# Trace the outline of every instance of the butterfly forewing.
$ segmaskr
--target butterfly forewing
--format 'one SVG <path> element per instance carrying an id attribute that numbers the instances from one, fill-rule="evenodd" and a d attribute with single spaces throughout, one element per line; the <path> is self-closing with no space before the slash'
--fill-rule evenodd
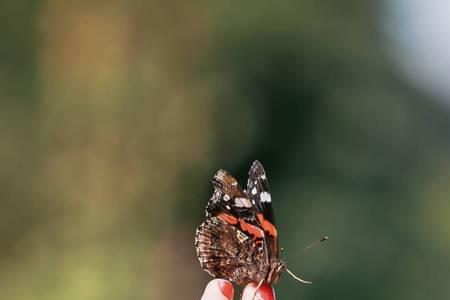
<path id="1" fill-rule="evenodd" d="M 277 232 L 275 225 L 275 219 L 271 201 L 271 194 L 270 194 L 267 176 L 262 165 L 259 161 L 255 161 L 252 165 L 249 171 L 249 176 L 247 184 L 246 194 L 252 201 L 257 212 L 257 218 L 260 224 L 261 228 L 263 228 L 265 233 L 266 239 L 271 256 L 279 257 L 278 239 Z"/>
<path id="2" fill-rule="evenodd" d="M 216 216 L 219 214 L 229 214 L 235 217 L 244 218 L 250 221 L 255 218 L 255 214 L 253 205 L 244 192 L 235 178 L 224 170 L 219 170 L 213 178 L 214 192 L 208 203 L 206 210 L 207 212 L 207 217 Z"/>

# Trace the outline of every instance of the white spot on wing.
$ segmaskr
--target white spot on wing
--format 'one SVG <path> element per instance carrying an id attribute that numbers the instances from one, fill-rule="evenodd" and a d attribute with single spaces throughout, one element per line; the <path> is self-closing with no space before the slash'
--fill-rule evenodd
<path id="1" fill-rule="evenodd" d="M 255 195 L 256 195 L 257 191 L 255 186 L 252 190 L 252 194 Z"/>
<path id="2" fill-rule="evenodd" d="M 265 180 L 266 178 L 265 174 L 263 174 L 259 177 L 261 177 L 261 179 Z"/>
<path id="3" fill-rule="evenodd" d="M 226 209 L 229 210 L 232 208 L 228 205 L 226 205 Z"/>
<path id="4" fill-rule="evenodd" d="M 235 199 L 235 206 L 238 207 L 252 207 L 252 205 L 250 201 L 246 198 L 240 197 L 236 198 Z"/>
<path id="5" fill-rule="evenodd" d="M 229 195 L 225 194 L 223 197 L 223 198 L 225 201 L 229 201 L 230 199 Z"/>
<path id="6" fill-rule="evenodd" d="M 237 236 L 238 240 L 242 243 L 246 241 L 248 238 L 249 240 L 249 237 L 245 235 L 245 234 L 238 230 L 237 232 Z"/>
<path id="7" fill-rule="evenodd" d="M 260 195 L 261 202 L 265 202 L 270 203 L 271 201 L 271 197 L 269 193 L 267 192 L 262 192 Z"/>

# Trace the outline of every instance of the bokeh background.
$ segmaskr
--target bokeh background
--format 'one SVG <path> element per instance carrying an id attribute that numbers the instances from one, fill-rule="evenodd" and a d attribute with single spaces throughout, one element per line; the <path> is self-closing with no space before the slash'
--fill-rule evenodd
<path id="1" fill-rule="evenodd" d="M 276 289 L 278 299 L 448 299 L 450 295 L 450 5 L 442 1 L 395 0 L 383 1 L 248 1 L 232 3 L 228 1 L 27 1 L 3 0 L 0 11 L 0 299 L 87 299 L 198 299 L 210 277 L 198 265 L 193 242 L 196 227 L 204 220 L 204 208 L 212 191 L 211 178 L 218 168 L 228 169 L 243 184 L 253 159 L 261 160 L 268 173 L 281 240 L 291 270 L 314 283 L 311 287 L 299 284 L 284 274 Z M 295 251 L 326 234 L 331 238 L 326 244 L 294 256 Z"/>

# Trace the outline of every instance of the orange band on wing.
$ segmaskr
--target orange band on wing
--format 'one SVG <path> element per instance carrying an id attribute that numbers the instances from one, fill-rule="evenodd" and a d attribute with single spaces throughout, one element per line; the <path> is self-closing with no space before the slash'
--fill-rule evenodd
<path id="1" fill-rule="evenodd" d="M 257 214 L 257 217 L 260 223 L 262 228 L 272 236 L 275 238 L 277 237 L 277 231 L 274 225 L 268 221 L 264 219 L 263 215 L 261 214 Z"/>
<path id="2" fill-rule="evenodd" d="M 229 214 L 225 213 L 221 213 L 217 215 L 217 217 L 231 225 L 235 225 L 238 223 L 241 230 L 250 234 L 255 238 L 263 238 L 264 236 L 264 232 L 258 227 L 249 223 L 248 223 L 243 219 L 239 219 Z"/>
<path id="3" fill-rule="evenodd" d="M 240 226 L 242 230 L 247 232 L 253 235 L 255 239 L 256 238 L 263 238 L 264 236 L 264 232 L 259 228 L 258 227 L 246 222 L 245 220 L 239 219 Z"/>
<path id="4" fill-rule="evenodd" d="M 228 223 L 232 225 L 234 225 L 238 223 L 238 219 L 235 217 L 229 214 L 223 213 L 219 213 L 217 217 Z"/>

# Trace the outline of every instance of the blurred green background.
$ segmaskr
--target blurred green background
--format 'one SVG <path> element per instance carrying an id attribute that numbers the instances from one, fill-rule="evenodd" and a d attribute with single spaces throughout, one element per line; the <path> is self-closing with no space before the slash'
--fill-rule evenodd
<path id="1" fill-rule="evenodd" d="M 225 1 L 23 1 L 2 0 L 0 13 L 0 299 L 199 299 L 209 277 L 199 266 L 193 246 L 195 229 L 204 219 L 204 208 L 212 191 L 211 178 L 218 168 L 225 168 L 244 185 L 250 164 L 257 158 L 264 164 L 269 178 L 280 237 L 291 270 L 315 284 L 302 286 L 284 274 L 276 289 L 278 299 L 448 299 L 450 295 L 450 116 L 447 97 L 435 87 L 431 71 L 404 67 L 423 59 L 407 60 L 414 48 L 402 29 L 405 1 L 248 1 L 236 4 Z M 293 256 L 294 252 L 325 234 L 331 238 L 326 244 Z M 427 66 L 442 66 L 443 60 L 436 56 Z M 436 54 L 432 44 L 425 42 L 425 52 Z M 450 42 L 449 36 L 429 38 Z M 426 28 L 422 21 L 416 28 Z"/>

